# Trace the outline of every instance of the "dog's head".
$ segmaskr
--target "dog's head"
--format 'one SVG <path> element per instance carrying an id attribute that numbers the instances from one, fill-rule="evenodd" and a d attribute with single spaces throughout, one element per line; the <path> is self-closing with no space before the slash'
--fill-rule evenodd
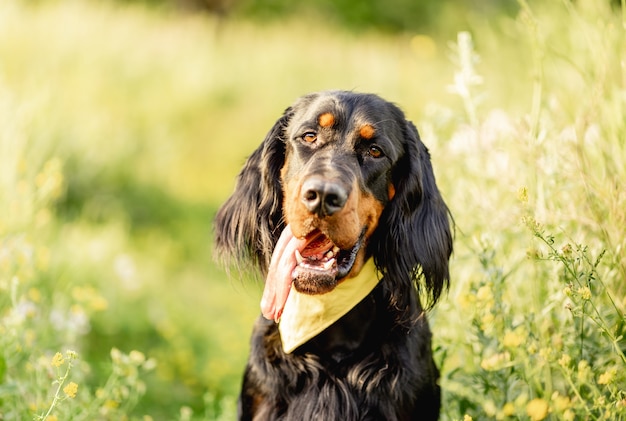
<path id="1" fill-rule="evenodd" d="M 421 277 L 432 305 L 448 282 L 448 261 L 453 247 L 447 208 L 436 186 L 428 152 L 412 123 L 408 122 L 399 108 L 375 95 L 330 90 L 305 96 L 288 108 L 270 131 L 261 145 L 249 158 L 239 176 L 235 192 L 218 212 L 215 223 L 217 251 L 219 255 L 254 264 L 265 274 L 269 267 L 272 253 L 280 235 L 287 225 L 301 244 L 295 254 L 296 262 L 292 275 L 294 288 L 304 293 L 319 294 L 332 290 L 342 280 L 357 275 L 367 258 L 372 257 L 395 301 L 393 305 L 401 310 L 408 306 L 407 298 Z"/>

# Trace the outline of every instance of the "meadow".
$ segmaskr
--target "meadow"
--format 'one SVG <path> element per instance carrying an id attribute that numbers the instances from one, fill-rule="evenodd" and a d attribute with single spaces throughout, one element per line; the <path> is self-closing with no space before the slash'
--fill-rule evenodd
<path id="1" fill-rule="evenodd" d="M 0 2 L 0 420 L 232 420 L 252 324 L 259 313 L 260 279 L 229 277 L 212 259 L 212 218 L 231 191 L 240 167 L 285 108 L 300 95 L 320 89 L 348 89 L 377 93 L 403 107 L 430 149 L 439 186 L 456 222 L 451 288 L 430 315 L 436 359 L 442 371 L 442 420 L 626 420 L 626 7 L 599 0 L 520 2 L 515 16 L 484 16 L 468 12 L 463 25 L 443 23 L 436 33 L 383 34 L 371 31 L 351 32 L 316 19 L 297 19 L 263 24 L 96 1 L 5 1 Z"/>

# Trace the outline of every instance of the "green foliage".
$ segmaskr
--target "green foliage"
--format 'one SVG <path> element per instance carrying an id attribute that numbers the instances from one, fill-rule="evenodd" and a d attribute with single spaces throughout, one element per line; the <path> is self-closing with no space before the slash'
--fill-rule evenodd
<path id="1" fill-rule="evenodd" d="M 462 203 L 473 211 L 469 221 L 467 214 L 456 212 L 461 237 L 457 244 L 457 261 L 464 269 L 451 294 L 455 307 L 445 302 L 436 314 L 435 339 L 443 364 L 446 417 L 450 419 L 565 419 L 626 419 L 625 291 L 623 281 L 626 267 L 621 251 L 624 246 L 625 196 L 614 189 L 626 175 L 612 160 L 625 158 L 624 72 L 617 60 L 624 48 L 624 23 L 604 5 L 581 2 L 577 8 L 566 2 L 563 7 L 532 8 L 522 1 L 517 23 L 526 36 L 532 78 L 527 111 L 516 119 L 499 109 L 486 109 L 480 90 L 489 80 L 478 73 L 479 58 L 467 33 L 461 33 L 454 49 L 458 68 L 451 91 L 461 97 L 467 125 L 451 127 L 452 137 L 445 155 L 454 162 L 466 162 L 463 179 L 446 181 L 456 186 L 451 203 Z M 459 332 L 447 328 L 455 320 L 469 320 L 468 330 L 459 336 Z M 595 26 L 601 16 L 610 22 L 604 27 Z M 617 107 L 614 89 L 621 92 Z M 475 269 L 467 271 L 473 261 Z"/>
<path id="2" fill-rule="evenodd" d="M 25 3 L 9 0 L 0 7 L 0 419 L 232 419 L 251 326 L 258 312 L 259 284 L 230 279 L 211 262 L 211 219 L 219 204 L 228 196 L 241 165 L 286 106 L 298 95 L 319 89 L 340 88 L 376 92 L 403 106 L 431 150 L 439 185 L 458 225 L 450 291 L 430 315 L 444 392 L 443 419 L 626 419 L 624 314 L 626 305 L 626 197 L 623 186 L 626 179 L 626 75 L 622 62 L 626 48 L 626 20 L 603 1 L 520 3 L 516 16 L 467 14 L 467 32 L 454 21 L 444 22 L 437 35 L 368 33 L 357 38 L 316 21 L 314 37 L 305 19 L 258 27 L 241 21 L 216 22 L 207 16 L 168 15 L 165 11 L 82 1 Z M 447 46 L 450 31 L 461 33 Z M 367 16 L 368 11 L 354 10 L 355 16 Z"/>
<path id="3" fill-rule="evenodd" d="M 302 3 L 283 0 L 270 0 L 266 1 L 248 1 L 239 6 L 240 12 L 253 17 L 267 17 L 278 19 L 290 14 L 305 13 L 309 15 L 311 20 L 319 20 L 323 19 L 358 30 L 369 29 L 373 28 L 396 32 L 424 27 L 434 20 L 447 4 L 460 2 L 440 1 L 382 0 L 367 1 L 341 0 L 337 1 L 323 0 L 315 0 Z"/>
<path id="4" fill-rule="evenodd" d="M 116 0 L 122 4 L 142 4 L 174 10 L 188 10 L 208 12 L 219 17 L 246 18 L 258 23 L 266 23 L 270 21 L 277 23 L 296 16 L 307 17 L 303 20 L 310 28 L 333 24 L 357 33 L 373 30 L 399 34 L 404 31 L 423 31 L 441 28 L 444 21 L 449 25 L 451 20 L 457 22 L 465 22 L 466 15 L 474 13 L 492 17 L 501 14 L 515 14 L 516 2 L 512 0 L 484 0 L 477 2 L 469 2 L 461 0 L 370 0 L 366 1 L 352 0 L 311 0 L 303 1 L 281 0 Z"/>

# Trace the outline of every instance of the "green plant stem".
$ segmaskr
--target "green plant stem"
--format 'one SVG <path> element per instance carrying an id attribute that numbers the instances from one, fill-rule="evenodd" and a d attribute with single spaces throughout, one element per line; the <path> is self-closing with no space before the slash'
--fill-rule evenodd
<path id="1" fill-rule="evenodd" d="M 577 386 L 572 381 L 570 373 L 568 373 L 565 369 L 561 368 L 562 374 L 563 372 L 563 377 L 565 378 L 571 389 L 575 394 L 579 400 L 579 401 L 583 406 L 588 415 L 589 416 L 594 418 L 595 419 L 599 419 L 596 417 L 594 417 L 590 409 L 586 403 L 587 402 L 582 396 L 579 391 Z"/>
<path id="2" fill-rule="evenodd" d="M 602 322 L 597 320 L 593 316 L 588 316 L 589 319 L 594 322 L 603 333 L 605 333 L 610 340 L 613 347 L 620 358 L 626 364 L 626 356 L 619 345 L 618 339 L 613 335 L 610 331 Z"/>
<path id="3" fill-rule="evenodd" d="M 593 302 L 591 300 L 584 302 L 592 307 L 595 317 L 587 313 L 587 318 L 597 325 L 609 338 L 615 351 L 622 361 L 626 364 L 626 355 L 619 345 L 618 340 L 611 332 L 605 324 L 599 310 Z M 578 285 L 582 286 L 577 274 L 567 259 L 560 255 L 552 243 L 545 238 L 541 232 L 535 230 L 534 234 L 547 245 L 552 253 L 563 265 L 565 269 L 572 278 L 578 281 Z M 617 313 L 620 320 L 623 319 L 623 315 L 615 303 L 603 282 L 597 276 L 595 280 L 600 283 L 613 307 Z M 581 343 L 581 357 L 584 338 L 583 325 L 582 320 L 586 314 L 584 311 L 585 305 L 583 305 L 583 313 L 581 317 L 581 325 L 580 329 Z M 585 262 L 593 266 L 592 273 L 596 273 L 596 268 L 604 252 L 598 258 L 596 262 L 592 263 L 589 259 L 585 257 Z M 590 280 L 591 276 L 587 278 Z"/>
<path id="4" fill-rule="evenodd" d="M 104 397 L 99 398 L 96 396 L 92 401 L 87 410 L 85 414 L 86 417 L 92 414 L 97 412 L 97 408 L 101 406 L 107 399 L 106 395 L 102 396 Z M 101 389 L 109 393 L 120 378 L 115 369 L 107 380 L 105 384 Z"/>
<path id="5" fill-rule="evenodd" d="M 57 378 L 58 387 L 57 388 L 52 402 L 45 415 L 37 417 L 40 421 L 45 421 L 50 414 L 51 414 L 53 410 L 60 401 L 65 400 L 60 395 L 63 385 L 68 376 L 72 366 L 71 361 L 68 362 L 67 368 L 63 376 Z"/>
<path id="6" fill-rule="evenodd" d="M 542 64 L 544 55 L 543 49 L 540 40 L 538 26 L 534 15 L 531 8 L 526 0 L 518 0 L 519 5 L 527 15 L 529 19 L 529 26 L 532 44 L 533 66 L 533 84 L 531 105 L 530 118 L 530 131 L 529 133 L 530 139 L 537 140 L 539 135 L 539 129 L 543 95 L 544 73 Z"/>

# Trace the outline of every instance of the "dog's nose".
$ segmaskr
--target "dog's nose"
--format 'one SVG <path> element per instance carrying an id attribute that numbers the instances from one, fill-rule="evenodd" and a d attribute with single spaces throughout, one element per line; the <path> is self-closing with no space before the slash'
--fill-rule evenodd
<path id="1" fill-rule="evenodd" d="M 301 201 L 309 211 L 320 216 L 329 216 L 341 210 L 344 206 L 348 197 L 348 193 L 345 188 L 335 182 L 328 181 L 318 178 L 310 178 L 304 182 L 302 186 Z"/>

